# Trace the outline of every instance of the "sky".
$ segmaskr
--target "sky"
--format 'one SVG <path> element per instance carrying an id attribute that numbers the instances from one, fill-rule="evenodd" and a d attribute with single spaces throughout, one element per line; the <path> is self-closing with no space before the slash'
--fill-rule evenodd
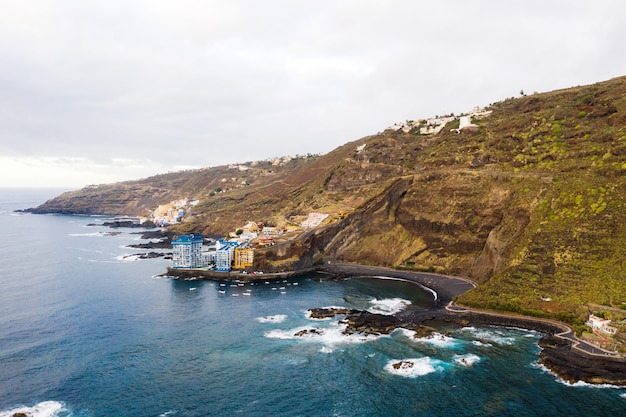
<path id="1" fill-rule="evenodd" d="M 397 122 L 463 112 L 510 97 L 588 84 L 626 75 L 626 2 L 620 0 L 579 1 L 419 0 L 167 0 L 0 0 L 0 187 L 75 187 L 143 178 L 160 173 L 266 159 L 280 156 L 328 152 L 346 143 L 381 131 Z"/>

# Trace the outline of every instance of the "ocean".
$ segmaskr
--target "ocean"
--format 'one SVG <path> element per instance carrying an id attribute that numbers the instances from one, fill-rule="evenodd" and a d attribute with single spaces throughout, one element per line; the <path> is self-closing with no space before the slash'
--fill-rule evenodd
<path id="1" fill-rule="evenodd" d="M 59 190 L 0 190 L 0 262 L 0 417 L 22 412 L 30 416 L 408 416 L 626 416 L 626 388 L 565 383 L 539 365 L 539 334 L 521 329 L 447 326 L 431 337 L 415 339 L 410 331 L 398 330 L 387 336 L 345 336 L 339 320 L 312 320 L 307 314 L 307 308 L 340 306 L 386 313 L 412 308 L 423 309 L 432 305 L 432 295 L 411 283 L 355 277 L 339 282 L 326 282 L 313 275 L 285 281 L 241 285 L 204 281 L 184 281 L 159 277 L 171 262 L 162 258 L 143 260 L 131 255 L 142 252 L 127 246 L 142 242 L 139 230 L 88 226 L 106 221 L 103 217 L 21 214 L 12 210 L 33 207 L 58 194 Z"/>

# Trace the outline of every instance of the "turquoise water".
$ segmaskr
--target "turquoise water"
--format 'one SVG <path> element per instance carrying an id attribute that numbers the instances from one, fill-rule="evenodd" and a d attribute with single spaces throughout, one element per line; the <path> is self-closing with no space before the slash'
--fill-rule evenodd
<path id="1" fill-rule="evenodd" d="M 448 327 L 430 339 L 414 339 L 410 332 L 398 331 L 384 337 L 345 336 L 336 320 L 310 320 L 305 313 L 311 307 L 344 306 L 388 313 L 403 308 L 429 308 L 431 295 L 408 283 L 357 278 L 339 282 L 319 282 L 315 276 L 251 286 L 223 286 L 211 281 L 179 281 L 155 276 L 165 271 L 170 262 L 162 259 L 142 260 L 124 256 L 140 252 L 125 246 L 141 242 L 135 230 L 125 229 L 113 236 L 110 229 L 85 225 L 104 221 L 93 217 L 16 214 L 13 209 L 35 206 L 58 192 L 0 190 L 0 260 L 3 266 L 0 296 L 0 417 L 9 416 L 20 409 L 36 416 L 463 416 L 622 415 L 626 414 L 626 389 L 566 384 L 537 365 L 539 334 L 522 330 L 491 327 Z M 297 331 L 319 329 L 302 337 L 293 336 Z"/>

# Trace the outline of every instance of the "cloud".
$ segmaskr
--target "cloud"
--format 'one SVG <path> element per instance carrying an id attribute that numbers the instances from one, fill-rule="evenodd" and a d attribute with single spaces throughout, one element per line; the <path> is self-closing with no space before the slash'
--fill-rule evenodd
<path id="1" fill-rule="evenodd" d="M 589 83 L 622 75 L 626 59 L 618 42 L 626 37 L 623 21 L 626 5 L 617 0 L 595 4 L 579 1 L 509 3 L 489 0 L 471 2 L 445 1 L 276 1 L 125 0 L 0 2 L 0 155 L 16 163 L 39 158 L 49 171 L 65 166 L 63 175 L 85 168 L 96 182 L 132 178 L 154 169 L 172 170 L 178 166 L 208 166 L 288 154 L 326 152 L 346 142 L 382 130 L 395 122 L 451 112 L 457 113 L 526 91 L 544 91 Z M 123 159 L 144 161 L 145 172 L 134 166 L 116 165 L 111 161 Z M 44 184 L 52 175 L 33 175 L 30 180 Z M 117 174 L 113 176 L 93 167 L 107 166 Z M 0 185 L 14 185 L 8 174 L 3 176 Z M 82 165 L 75 160 L 91 161 Z"/>

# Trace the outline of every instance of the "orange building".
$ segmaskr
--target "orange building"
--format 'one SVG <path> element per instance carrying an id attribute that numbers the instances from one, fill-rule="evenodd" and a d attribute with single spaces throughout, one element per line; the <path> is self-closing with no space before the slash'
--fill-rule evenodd
<path id="1" fill-rule="evenodd" d="M 244 269 L 247 267 L 252 267 L 254 258 L 254 249 L 250 248 L 236 248 L 234 254 L 234 263 L 233 268 L 238 269 Z"/>

